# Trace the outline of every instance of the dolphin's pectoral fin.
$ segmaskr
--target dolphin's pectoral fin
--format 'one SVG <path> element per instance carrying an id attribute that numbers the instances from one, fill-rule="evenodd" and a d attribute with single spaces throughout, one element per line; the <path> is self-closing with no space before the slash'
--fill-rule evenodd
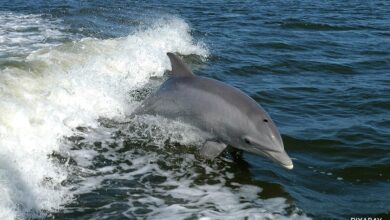
<path id="1" fill-rule="evenodd" d="M 226 144 L 218 142 L 212 141 L 206 141 L 205 143 L 199 151 L 200 155 L 208 159 L 213 159 L 217 157 L 227 146 Z"/>
<path id="2" fill-rule="evenodd" d="M 172 75 L 175 77 L 190 77 L 194 76 L 194 75 L 188 66 L 178 57 L 175 54 L 171 53 L 167 53 L 168 56 L 170 60 L 172 69 Z"/>

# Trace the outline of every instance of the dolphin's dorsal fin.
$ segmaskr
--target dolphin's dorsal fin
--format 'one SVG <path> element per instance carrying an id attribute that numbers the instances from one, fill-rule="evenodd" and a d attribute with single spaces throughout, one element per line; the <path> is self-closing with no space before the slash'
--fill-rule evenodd
<path id="1" fill-rule="evenodd" d="M 190 69 L 179 57 L 174 54 L 169 52 L 167 54 L 169 58 L 171 63 L 172 73 L 174 77 L 190 77 L 194 76 L 194 75 Z"/>

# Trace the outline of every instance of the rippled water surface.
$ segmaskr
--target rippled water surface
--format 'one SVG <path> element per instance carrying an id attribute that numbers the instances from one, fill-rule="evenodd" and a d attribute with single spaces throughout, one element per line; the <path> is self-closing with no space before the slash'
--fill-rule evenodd
<path id="1" fill-rule="evenodd" d="M 204 217 L 208 219 L 342 219 L 355 216 L 390 217 L 390 4 L 386 1 L 357 2 L 353 1 L 263 1 L 255 2 L 199 1 L 190 3 L 186 1 L 14 1 L 2 0 L 0 7 L 0 219 L 104 219 L 198 219 Z M 169 63 L 166 52 L 177 52 L 194 70 L 195 74 L 221 80 L 246 92 L 267 110 L 281 131 L 287 152 L 294 158 L 295 168 L 290 171 L 281 168 L 264 158 L 246 153 L 241 158 L 227 152 L 213 161 L 205 161 L 197 156 L 197 148 L 204 142 L 206 134 L 192 126 L 157 117 L 139 117 L 129 120 L 130 112 L 168 77 Z"/>

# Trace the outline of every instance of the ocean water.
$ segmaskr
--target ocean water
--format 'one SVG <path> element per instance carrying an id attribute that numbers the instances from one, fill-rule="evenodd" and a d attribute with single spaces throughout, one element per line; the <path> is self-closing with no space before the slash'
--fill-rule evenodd
<path id="1" fill-rule="evenodd" d="M 386 1 L 258 1 L 147 1 L 22 1 L 0 0 L 0 219 L 277 219 L 343 219 L 356 216 L 389 217 L 390 203 L 390 3 Z M 190 125 L 157 117 L 144 116 L 129 120 L 130 113 L 168 77 L 170 66 L 166 52 L 177 52 L 192 67 L 195 74 L 221 80 L 246 92 L 267 110 L 281 131 L 286 150 L 294 161 L 294 169 L 290 171 L 277 166 L 265 158 L 247 153 L 237 159 L 227 152 L 212 162 L 198 157 L 197 150 L 207 135 Z"/>

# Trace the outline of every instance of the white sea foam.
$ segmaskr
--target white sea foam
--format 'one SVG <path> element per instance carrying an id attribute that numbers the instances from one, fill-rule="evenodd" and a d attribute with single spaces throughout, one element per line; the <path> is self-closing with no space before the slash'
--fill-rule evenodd
<path id="1" fill-rule="evenodd" d="M 63 32 L 64 27 L 60 25 L 60 20 L 56 19 L 43 19 L 41 15 L 37 14 L 36 15 L 28 14 L 16 14 L 18 13 L 0 11 L 0 57 L 19 57 L 20 55 L 24 55 L 34 50 L 44 47 L 56 45 L 72 36 Z"/>
<path id="2" fill-rule="evenodd" d="M 29 68 L 20 68 L 9 66 L 0 71 L 0 147 L 0 219 L 13 219 L 33 214 L 42 210 L 54 211 L 72 199 L 72 193 L 61 183 L 68 178 L 67 168 L 52 162 L 49 155 L 61 150 L 61 137 L 73 135 L 73 129 L 78 126 L 96 127 L 98 117 L 115 118 L 124 117 L 134 106 L 129 97 L 129 92 L 144 85 L 151 76 L 161 76 L 169 67 L 169 61 L 165 54 L 170 51 L 207 56 L 207 50 L 201 45 L 193 42 L 188 25 L 182 19 L 159 20 L 152 26 L 123 38 L 106 40 L 88 39 L 66 43 L 60 46 L 36 50 L 36 43 L 31 46 L 34 51 L 25 60 Z M 6 20 L 7 24 L 1 23 L 2 40 L 6 45 L 1 48 L 5 52 L 21 50 L 32 42 L 37 42 L 41 40 L 22 35 L 18 42 L 8 40 L 13 37 L 4 31 L 16 27 L 37 26 L 40 35 L 42 30 L 47 30 L 47 22 L 33 15 L 9 17 L 13 14 L 3 14 L 1 19 Z M 80 154 L 85 164 L 88 164 L 87 154 Z"/>
<path id="3" fill-rule="evenodd" d="M 140 119 L 146 133 L 136 134 L 131 129 L 99 127 L 88 132 L 80 134 L 84 148 L 79 150 L 73 150 L 71 154 L 79 151 L 88 154 L 93 149 L 98 150 L 106 163 L 99 168 L 94 165 L 83 166 L 83 180 L 77 184 L 77 194 L 99 193 L 108 190 L 119 190 L 121 195 L 126 195 L 126 199 L 120 200 L 100 208 L 100 210 L 109 210 L 114 206 L 122 206 L 122 214 L 131 219 L 141 218 L 152 219 L 184 219 L 188 218 L 209 219 L 309 219 L 304 215 L 298 214 L 297 210 L 289 214 L 285 211 L 289 206 L 285 198 L 278 198 L 262 199 L 259 195 L 262 191 L 261 187 L 231 182 L 234 175 L 230 170 L 234 163 L 219 160 L 209 163 L 195 158 L 193 153 L 187 153 L 188 149 L 177 150 L 173 151 L 162 147 L 161 143 L 172 142 L 184 143 L 188 145 L 198 145 L 202 143 L 203 133 L 195 128 L 178 122 L 172 122 L 159 118 L 148 117 Z M 139 139 L 146 140 L 152 149 L 139 151 L 136 144 L 121 142 L 126 139 L 135 141 Z M 103 135 L 101 133 L 112 134 L 117 130 L 123 131 L 122 135 L 114 138 Z M 130 127 L 139 127 L 138 119 L 131 122 Z M 84 158 L 74 157 L 78 165 Z M 113 181 L 118 183 L 111 185 L 106 181 Z M 95 147 L 94 143 L 100 143 L 99 147 Z M 155 148 L 162 148 L 162 150 L 156 152 Z M 169 164 L 170 169 L 163 168 Z M 112 147 L 112 143 L 116 143 L 116 147 Z M 117 165 L 115 161 L 123 161 Z M 126 149 L 125 153 L 119 153 Z M 97 156 L 93 152 L 92 157 Z M 100 160 L 96 158 L 92 161 Z"/>

